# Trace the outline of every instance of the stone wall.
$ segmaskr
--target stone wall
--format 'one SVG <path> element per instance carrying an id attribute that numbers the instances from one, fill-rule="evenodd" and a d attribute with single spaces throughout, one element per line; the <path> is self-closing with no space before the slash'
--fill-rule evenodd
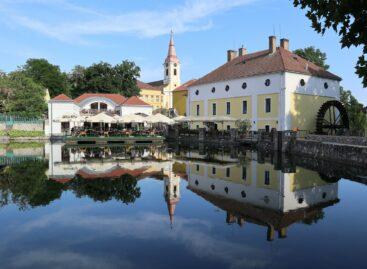
<path id="1" fill-rule="evenodd" d="M 367 146 L 367 137 L 347 136 L 335 136 L 317 135 L 307 135 L 305 138 L 305 139 L 320 142 L 326 142 L 343 144 L 354 145 L 362 145 Z"/>
<path id="2" fill-rule="evenodd" d="M 8 129 L 13 130 L 32 131 L 44 131 L 44 124 L 43 122 L 35 123 L 15 122 L 12 126 L 8 126 Z M 0 131 L 6 130 L 6 124 L 3 122 L 1 122 L 0 125 Z"/>
<path id="3" fill-rule="evenodd" d="M 339 143 L 325 142 L 320 142 L 315 140 L 301 139 L 297 139 L 293 145 L 292 144 L 291 153 L 295 154 L 299 154 L 309 156 L 315 158 L 331 160 L 337 162 L 353 164 L 362 165 L 367 165 L 367 146 L 353 145 L 348 145 Z"/>

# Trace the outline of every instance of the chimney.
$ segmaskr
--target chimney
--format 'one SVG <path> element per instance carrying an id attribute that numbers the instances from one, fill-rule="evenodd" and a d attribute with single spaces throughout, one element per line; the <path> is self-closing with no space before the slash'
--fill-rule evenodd
<path id="1" fill-rule="evenodd" d="M 269 52 L 271 53 L 275 53 L 276 49 L 276 37 L 274 36 L 270 36 L 269 39 Z"/>
<path id="2" fill-rule="evenodd" d="M 239 47 L 238 54 L 240 56 L 242 56 L 247 54 L 247 49 L 243 47 L 241 47 L 240 49 Z"/>
<path id="3" fill-rule="evenodd" d="M 236 51 L 232 50 L 228 50 L 227 53 L 227 62 L 229 62 L 233 60 L 233 59 L 237 57 L 237 55 Z"/>
<path id="4" fill-rule="evenodd" d="M 284 38 L 280 40 L 280 47 L 286 50 L 289 50 L 289 40 Z"/>

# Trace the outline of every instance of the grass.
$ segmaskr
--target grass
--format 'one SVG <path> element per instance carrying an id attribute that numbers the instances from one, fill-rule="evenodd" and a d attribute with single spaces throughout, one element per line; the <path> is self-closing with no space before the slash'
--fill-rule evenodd
<path id="1" fill-rule="evenodd" d="M 42 137 L 44 136 L 44 132 L 42 131 L 33 131 L 15 130 L 11 130 L 6 132 L 5 130 L 0 130 L 0 136 L 9 136 L 10 138 L 27 137 Z"/>
<path id="2" fill-rule="evenodd" d="M 43 147 L 44 144 L 39 142 L 27 142 L 23 143 L 11 142 L 7 144 L 0 144 L 0 149 L 8 148 L 10 149 L 14 149 L 31 148 L 38 148 Z"/>

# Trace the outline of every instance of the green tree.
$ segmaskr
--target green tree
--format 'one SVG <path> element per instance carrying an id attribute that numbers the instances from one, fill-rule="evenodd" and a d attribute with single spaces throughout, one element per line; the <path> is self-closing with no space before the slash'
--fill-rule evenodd
<path id="1" fill-rule="evenodd" d="M 32 78 L 35 82 L 41 85 L 49 90 L 51 98 L 63 93 L 68 95 L 70 92 L 70 88 L 68 80 L 67 73 L 61 72 L 59 66 L 51 64 L 45 59 L 28 59 L 25 65 L 21 67 L 21 71 L 25 73 L 28 77 Z"/>
<path id="2" fill-rule="evenodd" d="M 331 28 L 340 35 L 341 48 L 353 46 L 363 46 L 363 53 L 358 59 L 356 67 L 356 72 L 361 79 L 362 77 L 364 87 L 367 87 L 367 16 L 367 4 L 365 0 L 292 0 L 295 7 L 301 7 L 301 9 L 307 9 L 306 15 L 312 22 L 312 27 L 319 33 L 324 34 L 326 30 Z"/>
<path id="3" fill-rule="evenodd" d="M 72 88 L 72 96 L 75 97 L 87 92 L 92 93 L 117 93 L 127 97 L 139 95 L 140 91 L 136 84 L 136 80 L 140 75 L 140 69 L 134 62 L 126 61 L 121 62 L 123 63 L 113 66 L 105 62 L 98 63 L 86 68 L 79 66 L 75 67 L 70 75 L 70 81 Z"/>
<path id="4" fill-rule="evenodd" d="M 38 84 L 21 72 L 14 72 L 6 76 L 0 78 L 0 88 L 5 90 L 2 92 L 6 92 L 6 98 L 4 102 L 3 107 L 4 112 L 14 115 L 29 117 L 41 117 L 47 109 L 47 106 L 44 99 L 45 93 L 44 88 Z"/>
<path id="5" fill-rule="evenodd" d="M 358 102 L 356 98 L 352 95 L 351 91 L 348 90 L 344 90 L 341 86 L 341 95 L 340 97 L 341 101 L 345 106 L 348 113 L 350 124 L 350 130 L 352 135 L 364 135 L 367 127 L 367 117 L 366 113 L 362 104 Z"/>
<path id="6" fill-rule="evenodd" d="M 319 49 L 314 49 L 316 48 L 312 46 L 302 49 L 298 49 L 294 51 L 294 53 L 307 60 L 314 63 L 319 66 L 325 68 L 323 69 L 327 70 L 329 69 L 329 65 L 326 64 L 326 58 L 327 60 L 326 53 L 321 52 Z"/>

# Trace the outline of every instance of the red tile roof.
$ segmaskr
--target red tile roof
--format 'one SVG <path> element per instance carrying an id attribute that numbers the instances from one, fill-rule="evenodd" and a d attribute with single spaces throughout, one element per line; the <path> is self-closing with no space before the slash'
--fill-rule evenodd
<path id="1" fill-rule="evenodd" d="M 57 96 L 51 99 L 51 100 L 56 101 L 73 101 L 73 100 L 64 94 L 61 94 Z"/>
<path id="2" fill-rule="evenodd" d="M 158 87 L 156 87 L 152 85 L 145 83 L 141 81 L 137 80 L 136 82 L 139 89 L 144 89 L 155 90 L 160 90 L 158 91 L 162 90 Z"/>
<path id="3" fill-rule="evenodd" d="M 269 53 L 269 50 L 265 50 L 237 57 L 204 76 L 193 83 L 192 86 L 222 81 L 271 73 L 284 72 L 291 72 L 309 75 L 324 78 L 336 80 L 341 80 L 341 78 L 308 61 L 286 49 L 279 47 L 273 54 Z"/>
<path id="4" fill-rule="evenodd" d="M 126 98 L 119 94 L 111 94 L 93 93 L 86 93 L 74 99 L 74 100 L 75 103 L 79 103 L 89 98 L 95 97 L 99 97 L 106 98 L 111 100 L 117 104 L 119 104 L 119 105 L 125 102 L 126 100 Z"/>
<path id="5" fill-rule="evenodd" d="M 126 100 L 120 105 L 124 106 L 126 105 L 141 106 L 150 106 L 150 105 L 142 100 L 138 97 L 137 96 L 133 96 L 131 97 Z"/>
<path id="6" fill-rule="evenodd" d="M 187 91 L 189 86 L 193 84 L 196 80 L 197 79 L 193 79 L 191 80 L 190 80 L 186 82 L 178 87 L 173 90 L 175 91 Z"/>

